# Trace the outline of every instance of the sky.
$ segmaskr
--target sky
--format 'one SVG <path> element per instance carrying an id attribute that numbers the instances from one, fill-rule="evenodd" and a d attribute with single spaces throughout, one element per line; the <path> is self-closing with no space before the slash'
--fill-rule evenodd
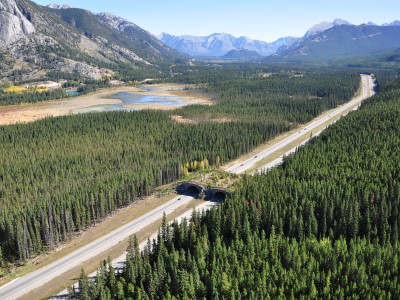
<path id="1" fill-rule="evenodd" d="M 97 0 L 34 0 L 37 4 L 46 5 L 50 3 L 61 4 L 69 4 L 74 7 L 87 9 L 95 13 L 104 12 L 109 12 L 129 20 L 144 29 L 156 35 L 163 32 L 175 35 L 190 35 L 205 36 L 215 33 L 228 33 L 234 36 L 246 36 L 250 38 L 271 42 L 281 37 L 290 36 L 303 36 L 310 27 L 323 21 L 332 21 L 336 18 L 340 18 L 357 25 L 371 21 L 379 25 L 396 20 L 400 20 L 400 0 L 381 0 L 377 1 L 365 0 L 232 0 Z"/>

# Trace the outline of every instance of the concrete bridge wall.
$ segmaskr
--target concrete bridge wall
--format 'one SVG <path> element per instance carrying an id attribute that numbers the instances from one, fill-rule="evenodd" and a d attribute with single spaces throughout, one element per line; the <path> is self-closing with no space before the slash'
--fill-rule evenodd
<path id="1" fill-rule="evenodd" d="M 176 187 L 177 192 L 179 193 L 183 193 L 188 192 L 192 190 L 197 190 L 199 194 L 200 194 L 205 191 L 205 187 L 203 187 L 203 186 L 193 182 L 184 182 L 180 184 Z"/>
<path id="2" fill-rule="evenodd" d="M 217 196 L 224 199 L 228 197 L 231 193 L 228 191 L 224 189 L 220 188 L 207 188 L 203 186 L 200 184 L 193 182 L 184 182 L 177 185 L 176 190 L 179 193 L 193 192 L 197 192 L 200 194 L 198 195 L 203 194 L 205 195 L 205 199 L 211 199 L 216 196 Z"/>
<path id="3" fill-rule="evenodd" d="M 220 194 L 223 199 L 224 197 L 224 199 L 230 196 L 231 193 L 228 191 L 224 189 L 218 188 L 211 188 L 207 191 L 209 191 L 210 197 L 210 198 L 214 198 L 213 197 Z"/>

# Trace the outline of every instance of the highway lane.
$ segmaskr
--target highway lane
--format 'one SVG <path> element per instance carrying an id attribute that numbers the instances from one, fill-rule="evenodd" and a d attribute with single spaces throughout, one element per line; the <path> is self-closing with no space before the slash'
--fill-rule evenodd
<path id="1" fill-rule="evenodd" d="M 218 203 L 220 202 L 207 201 L 203 201 L 200 205 L 196 206 L 196 211 L 200 211 L 199 212 L 208 210 L 220 204 Z M 127 251 L 125 253 L 112 261 L 114 269 L 120 268 L 124 268 L 123 267 L 125 264 Z M 190 221 L 193 211 L 194 210 L 190 209 L 182 214 L 176 218 L 175 219 L 179 224 L 185 219 L 188 221 Z M 147 244 L 147 241 L 143 241 L 139 246 L 139 247 L 142 251 Z M 154 240 L 152 239 L 157 239 L 158 232 L 155 233 L 149 237 L 150 241 Z M 92 277 L 96 276 L 96 272 L 93 273 L 88 276 Z M 169 224 L 173 224 L 172 220 Z M 61 299 L 58 296 L 57 299 Z M 67 292 L 65 289 L 64 293 Z"/>
<path id="2" fill-rule="evenodd" d="M 259 161 L 300 138 L 308 134 L 308 135 L 316 128 L 330 120 L 334 123 L 337 116 L 344 116 L 350 108 L 354 107 L 353 110 L 358 108 L 363 100 L 373 95 L 374 94 L 373 89 L 374 85 L 371 76 L 365 75 L 361 75 L 362 85 L 362 92 L 360 96 L 356 97 L 347 103 L 339 107 L 330 113 L 330 114 L 316 120 L 311 123 L 306 125 L 297 132 L 277 143 L 262 151 L 253 157 L 245 161 L 237 163 L 226 170 L 233 173 L 241 173 L 251 168 Z M 280 156 L 259 169 L 258 172 L 263 172 L 282 163 L 283 156 Z M 125 262 L 126 252 L 125 254 L 113 261 L 113 266 L 116 268 L 122 268 Z M 197 207 L 197 209 L 209 209 L 219 203 L 206 202 Z M 295 152 L 298 147 L 305 144 L 309 138 L 307 138 L 285 153 L 285 156 Z M 185 218 L 190 219 L 192 211 L 188 211 L 178 218 L 181 219 Z M 57 299 L 67 299 L 66 291 L 64 291 L 57 296 Z M 143 249 L 147 242 L 140 243 L 140 248 Z M 319 135 L 322 131 L 321 130 L 313 134 L 313 136 Z M 156 238 L 156 234 L 154 234 L 150 239 Z M 97 274 L 94 273 L 89 276 L 94 276 Z"/>
<path id="3" fill-rule="evenodd" d="M 81 265 L 89 259 L 98 255 L 112 247 L 157 220 L 162 219 L 164 211 L 167 215 L 195 198 L 188 195 L 180 195 L 153 210 L 123 226 L 64 257 L 40 269 L 19 278 L 0 288 L 0 299 L 16 299 L 28 293 L 34 289 L 39 288 L 56 277 L 77 266 Z"/>
<path id="4" fill-rule="evenodd" d="M 362 85 L 361 83 L 362 90 L 361 94 L 345 104 L 338 107 L 329 114 L 317 119 L 306 125 L 298 131 L 291 135 L 260 152 L 251 158 L 241 162 L 239 162 L 227 169 L 226 171 L 237 174 L 245 172 L 255 166 L 255 164 L 274 153 L 303 137 L 311 134 L 314 129 L 331 120 L 333 124 L 337 116 L 344 116 L 350 108 L 354 108 L 353 110 L 358 108 L 363 100 L 373 95 L 374 82 L 371 76 L 362 74 L 361 77 Z M 263 170 L 270 168 L 277 165 L 282 162 L 282 155 L 279 159 L 275 159 L 273 164 L 272 162 L 261 168 Z M 290 150 L 286 155 L 294 152 L 298 145 Z M 301 143 L 304 144 L 309 138 Z M 320 133 L 319 131 L 314 136 Z"/>
<path id="5" fill-rule="evenodd" d="M 125 264 L 126 258 L 127 253 L 125 252 L 124 254 L 118 257 L 111 262 L 116 271 L 123 268 Z M 221 202 L 204 201 L 196 207 L 196 211 L 206 211 L 216 206 Z M 185 219 L 189 221 L 191 218 L 193 210 L 191 209 L 174 219 L 181 223 Z M 57 300 L 68 299 L 68 290 L 64 290 L 58 294 L 49 300 Z M 142 251 L 147 244 L 147 240 L 139 244 L 139 247 Z M 149 237 L 150 241 L 157 238 L 157 232 Z M 97 274 L 97 272 L 94 272 L 88 275 L 90 277 L 95 277 Z M 79 286 L 77 281 L 74 285 L 77 290 Z M 172 222 L 168 223 L 171 224 Z"/>
<path id="6" fill-rule="evenodd" d="M 101 238 L 85 246 L 57 261 L 43 268 L 19 278 L 8 284 L 0 288 L 0 299 L 16 299 L 28 293 L 34 289 L 39 288 L 54 278 L 75 267 L 81 265 L 86 261 L 112 247 L 121 241 L 126 239 L 131 235 L 161 218 L 164 212 L 168 214 L 190 201 L 194 198 L 190 196 L 179 196 L 159 207 Z M 309 124 L 304 128 L 292 135 L 262 151 L 252 158 L 231 167 L 226 170 L 235 173 L 241 173 L 251 168 L 259 161 L 284 147 L 303 136 L 310 133 L 314 129 L 330 119 L 343 113 L 351 107 L 358 107 L 363 100 L 373 94 L 373 85 L 372 78 L 367 75 L 361 75 L 362 81 L 362 95 L 339 107 L 329 115 L 321 118 Z M 274 164 L 280 164 L 278 158 Z M 185 212 L 190 215 L 192 210 Z M 210 203 L 205 203 L 201 205 L 210 205 Z"/>

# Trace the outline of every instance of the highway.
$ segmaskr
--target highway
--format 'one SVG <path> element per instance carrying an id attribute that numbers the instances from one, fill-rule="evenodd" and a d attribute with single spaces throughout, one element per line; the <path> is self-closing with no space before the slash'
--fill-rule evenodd
<path id="1" fill-rule="evenodd" d="M 124 267 L 126 259 L 126 251 L 125 253 L 112 261 L 112 264 L 115 270 L 121 269 Z M 214 207 L 220 203 L 218 202 L 208 201 L 204 201 L 196 207 L 196 211 L 203 211 L 208 210 Z M 192 215 L 193 210 L 189 210 L 174 219 L 181 223 L 183 219 L 190 220 Z M 67 300 L 68 298 L 68 290 L 64 290 L 49 300 L 59 300 L 64 299 Z M 147 240 L 138 245 L 142 251 L 147 244 Z M 149 237 L 150 241 L 157 238 L 157 232 Z M 95 271 L 87 276 L 94 277 L 97 275 Z M 79 286 L 77 282 L 74 285 L 77 289 Z"/>
<path id="2" fill-rule="evenodd" d="M 305 125 L 293 134 L 265 149 L 260 152 L 249 159 L 237 163 L 225 170 L 226 171 L 237 174 L 243 173 L 253 168 L 260 161 L 276 152 L 281 150 L 297 140 L 306 137 L 306 139 L 300 142 L 293 148 L 284 154 L 287 155 L 295 151 L 298 146 L 307 142 L 313 130 L 325 123 L 331 121 L 331 125 L 340 116 L 345 116 L 350 108 L 354 110 L 358 108 L 363 100 L 373 95 L 374 82 L 371 76 L 362 74 L 361 76 L 362 86 L 361 84 L 362 89 L 361 94 L 345 104 L 342 105 L 333 110 L 330 114 L 317 119 L 306 125 Z M 281 163 L 283 156 L 281 156 L 273 161 L 262 167 L 261 167 L 259 171 L 264 171 Z M 318 135 L 321 131 L 312 134 L 314 136 Z"/>
<path id="3" fill-rule="evenodd" d="M 201 204 L 196 207 L 196 210 L 202 212 L 200 211 L 205 211 L 210 209 L 218 205 L 219 203 L 220 202 L 207 201 L 203 201 Z M 126 251 L 124 254 L 113 260 L 113 265 L 114 269 L 121 268 L 125 265 L 126 257 L 126 253 L 127 255 Z M 188 222 L 190 220 L 193 212 L 193 210 L 190 210 L 185 212 L 176 218 L 174 219 L 179 223 L 181 223 L 185 218 Z M 147 240 L 143 242 L 138 246 L 142 251 L 147 244 Z M 150 241 L 154 240 L 152 239 L 157 239 L 157 236 L 158 232 L 155 233 L 149 237 Z M 93 273 L 88 276 L 96 276 L 96 272 Z M 172 224 L 173 221 L 172 221 L 168 224 Z M 58 300 L 61 297 L 57 297 Z M 63 292 L 67 292 L 66 290 Z M 61 295 L 62 293 L 58 294 Z"/>
<path id="4" fill-rule="evenodd" d="M 41 287 L 56 277 L 75 267 L 83 265 L 83 263 L 107 250 L 137 232 L 156 221 L 162 218 L 164 211 L 167 215 L 185 204 L 189 203 L 194 197 L 186 195 L 182 195 L 176 197 L 168 202 L 138 218 L 110 233 L 64 257 L 40 269 L 19 278 L 9 283 L 4 286 L 0 287 L 0 299 L 16 299 L 27 294 L 31 291 Z M 304 136 L 308 135 L 316 128 L 330 120 L 334 121 L 340 115 L 344 115 L 349 109 L 359 107 L 362 101 L 373 94 L 373 82 L 371 76 L 367 75 L 361 75 L 362 81 L 362 91 L 361 95 L 332 111 L 330 114 L 320 118 L 306 125 L 297 132 L 269 147 L 248 160 L 238 163 L 227 169 L 227 171 L 238 174 L 246 171 L 250 169 L 258 162 L 275 152 L 280 150 Z M 210 202 L 203 202 L 196 209 L 208 209 L 218 203 Z M 281 157 L 263 167 L 263 169 L 272 167 L 281 163 L 282 159 Z M 114 264 L 120 264 L 126 255 L 124 255 L 116 260 Z M 191 215 L 192 210 L 188 210 L 182 217 L 187 217 Z M 298 145 L 289 151 L 294 151 Z M 298 143 L 305 143 L 305 140 Z"/>
<path id="5" fill-rule="evenodd" d="M 286 156 L 296 151 L 298 147 L 304 144 L 309 140 L 309 136 L 311 132 L 326 122 L 334 123 L 338 116 L 342 116 L 348 113 L 349 109 L 357 109 L 363 100 L 373 95 L 374 84 L 371 76 L 367 75 L 361 75 L 362 85 L 362 89 L 361 94 L 345 104 L 337 108 L 325 116 L 318 118 L 314 121 L 304 126 L 298 131 L 279 142 L 260 152 L 253 157 L 245 161 L 240 162 L 227 169 L 227 171 L 238 174 L 250 169 L 259 161 L 299 139 L 307 135 L 307 139 L 295 144 L 297 145 L 285 153 Z M 258 172 L 263 172 L 268 169 L 272 168 L 282 163 L 283 156 L 280 156 L 258 170 Z M 113 266 L 116 268 L 122 268 L 124 264 L 126 253 L 113 261 Z M 205 202 L 195 208 L 199 210 L 209 209 L 219 203 L 216 202 Z M 190 219 L 192 211 L 188 211 L 177 218 L 178 220 L 185 218 Z M 57 295 L 57 299 L 67 299 L 66 290 Z M 140 244 L 141 250 L 148 242 L 144 242 Z M 313 133 L 313 137 L 318 135 L 324 130 Z M 149 239 L 156 238 L 156 234 L 155 234 Z M 97 276 L 93 272 L 90 276 Z"/>
<path id="6" fill-rule="evenodd" d="M 239 162 L 226 170 L 229 172 L 239 174 L 253 168 L 254 165 L 261 160 L 278 151 L 303 137 L 303 140 L 295 144 L 297 145 L 285 153 L 286 156 L 296 151 L 298 147 L 306 143 L 309 139 L 310 133 L 323 124 L 327 122 L 334 123 L 338 116 L 343 116 L 351 109 L 357 109 L 363 100 L 375 94 L 373 90 L 374 84 L 370 75 L 361 75 L 362 85 L 361 95 L 357 96 L 347 103 L 338 107 L 327 115 L 324 116 L 313 121 L 281 141 L 276 143 L 247 160 Z M 259 169 L 258 172 L 263 172 L 282 163 L 283 156 L 280 156 Z M 126 253 L 112 261 L 115 269 L 123 267 L 126 255 Z M 209 209 L 219 203 L 213 202 L 206 202 L 196 207 L 198 210 Z M 53 299 L 67 299 L 67 291 L 64 290 Z M 190 219 L 192 211 L 188 211 L 177 218 L 178 220 L 185 218 Z M 147 242 L 147 241 L 140 244 L 140 248 L 143 249 Z M 314 137 L 323 131 L 321 130 L 313 134 Z M 156 238 L 156 233 L 149 238 L 151 239 Z M 93 273 L 89 275 L 93 277 L 97 274 Z"/>
<path id="7" fill-rule="evenodd" d="M 91 258 L 96 256 L 107 250 L 130 236 L 163 217 L 163 213 L 169 214 L 181 206 L 188 203 L 194 199 L 192 196 L 180 195 L 153 210 L 138 218 L 112 232 L 98 239 L 68 255 L 40 269 L 19 278 L 1 287 L 0 288 L 0 299 L 16 299 L 24 295 L 37 288 L 39 288 L 56 277 L 77 266 L 83 265 L 83 263 Z"/>

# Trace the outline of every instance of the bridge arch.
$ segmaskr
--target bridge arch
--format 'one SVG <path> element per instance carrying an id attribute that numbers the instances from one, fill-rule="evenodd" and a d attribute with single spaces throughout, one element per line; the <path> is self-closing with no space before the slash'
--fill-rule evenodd
<path id="1" fill-rule="evenodd" d="M 209 200 L 218 202 L 222 202 L 223 201 L 230 196 L 231 193 L 227 190 L 222 188 L 206 188 L 202 185 L 195 182 L 182 182 L 176 186 L 176 189 L 177 193 L 181 194 L 185 194 L 198 195 L 195 197 L 204 197 L 205 200 Z"/>
<path id="2" fill-rule="evenodd" d="M 228 191 L 224 189 L 220 188 L 210 188 L 209 191 L 209 196 L 210 200 L 221 201 L 223 201 L 230 196 L 231 193 Z"/>
<path id="3" fill-rule="evenodd" d="M 183 194 L 185 193 L 196 194 L 200 195 L 200 194 L 204 193 L 205 189 L 203 186 L 194 182 L 184 182 L 177 185 L 176 190 L 179 193 Z"/>
<path id="4" fill-rule="evenodd" d="M 203 190 L 204 189 L 200 186 L 196 185 L 188 185 L 186 188 L 186 192 L 192 193 L 196 193 L 200 194 Z"/>

